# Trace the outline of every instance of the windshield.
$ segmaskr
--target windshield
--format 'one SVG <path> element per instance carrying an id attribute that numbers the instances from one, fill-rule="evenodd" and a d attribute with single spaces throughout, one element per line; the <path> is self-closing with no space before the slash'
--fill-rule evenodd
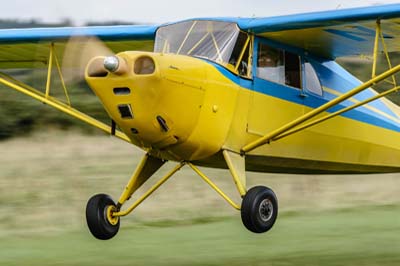
<path id="1" fill-rule="evenodd" d="M 240 30 L 235 23 L 215 21 L 187 21 L 161 27 L 157 30 L 155 42 L 155 52 L 164 53 L 168 53 L 184 55 L 199 57 L 214 61 L 220 64 L 227 65 L 230 59 L 237 40 L 239 35 Z"/>

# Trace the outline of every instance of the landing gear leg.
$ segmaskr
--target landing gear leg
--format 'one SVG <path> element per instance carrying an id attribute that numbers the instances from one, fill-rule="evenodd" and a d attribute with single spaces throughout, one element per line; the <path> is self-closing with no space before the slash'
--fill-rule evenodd
<path id="1" fill-rule="evenodd" d="M 120 216 L 124 216 L 134 209 L 132 207 L 130 211 L 121 213 L 120 209 L 122 206 L 142 184 L 148 180 L 165 162 L 159 159 L 146 154 L 142 159 L 131 178 L 116 205 L 111 197 L 105 194 L 98 194 L 89 199 L 86 208 L 86 218 L 89 229 L 93 236 L 99 239 L 104 240 L 110 239 L 116 235 L 120 226 Z M 135 207 L 144 200 L 143 196 L 140 202 L 136 203 Z M 115 215 L 119 213 L 121 215 Z"/>
<path id="2" fill-rule="evenodd" d="M 276 221 L 278 213 L 278 202 L 275 193 L 269 188 L 261 186 L 254 187 L 247 191 L 246 186 L 245 157 L 239 154 L 224 149 L 223 155 L 234 180 L 238 190 L 243 199 L 240 210 L 242 221 L 245 227 L 252 232 L 257 233 L 263 233 L 269 231 Z"/>

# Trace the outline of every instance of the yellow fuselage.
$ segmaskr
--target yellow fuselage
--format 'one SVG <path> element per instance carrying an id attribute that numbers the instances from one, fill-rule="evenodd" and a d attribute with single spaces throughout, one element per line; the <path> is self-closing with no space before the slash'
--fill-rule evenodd
<path id="1" fill-rule="evenodd" d="M 133 70 L 122 74 L 109 73 L 103 77 L 92 77 L 86 72 L 86 78 L 90 86 L 102 102 L 109 115 L 134 144 L 149 151 L 152 155 L 168 160 L 193 161 L 201 165 L 216 167 L 226 167 L 221 151 L 225 149 L 239 153 L 243 146 L 312 109 L 304 105 L 288 101 L 242 87 L 224 76 L 216 67 L 204 60 L 186 56 L 153 53 L 133 52 L 125 52 L 117 55 L 125 60 L 129 69 L 133 69 L 135 60 L 143 56 L 151 57 L 155 63 L 155 71 L 151 74 L 135 74 Z M 248 170 L 272 172 L 312 172 L 316 173 L 335 172 L 387 172 L 400 171 L 400 144 L 398 132 L 354 120 L 341 116 L 273 143 L 265 145 L 246 154 L 246 166 Z M 130 105 L 132 117 L 122 118 L 118 105 Z M 129 88 L 130 93 L 116 94 L 113 88 Z M 163 127 L 159 122 L 160 117 L 165 122 Z"/>

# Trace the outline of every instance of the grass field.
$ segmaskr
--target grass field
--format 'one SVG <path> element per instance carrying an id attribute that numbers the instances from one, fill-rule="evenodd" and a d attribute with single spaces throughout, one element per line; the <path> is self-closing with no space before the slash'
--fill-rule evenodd
<path id="1" fill-rule="evenodd" d="M 95 193 L 105 192 L 117 198 L 137 163 L 141 152 L 121 141 L 104 136 L 85 136 L 75 132 L 64 132 L 56 131 L 34 135 L 30 137 L 0 142 L 0 265 L 400 265 L 400 174 L 352 176 L 304 176 L 249 173 L 249 186 L 264 184 L 274 189 L 278 195 L 280 206 L 280 213 L 277 224 L 269 234 L 257 235 L 247 232 L 241 224 L 239 213 L 233 210 L 201 180 L 186 167 L 129 216 L 123 219 L 120 233 L 111 241 L 100 241 L 93 239 L 86 228 L 84 217 L 86 200 Z M 227 171 L 207 169 L 207 173 L 230 195 L 239 202 L 239 198 Z M 155 181 L 151 179 L 145 188 Z"/>
<path id="2" fill-rule="evenodd" d="M 86 230 L 81 230 L 48 235 L 44 234 L 28 237 L 15 237 L 4 239 L 0 244 L 0 265 L 201 265 L 394 265 L 400 265 L 400 226 L 399 207 L 390 206 L 382 207 L 355 208 L 343 210 L 282 214 L 276 228 L 266 235 L 255 235 L 245 231 L 237 217 L 217 219 L 192 220 L 185 223 L 157 223 L 124 227 L 116 238 L 110 241 L 102 242 L 93 239 Z"/>

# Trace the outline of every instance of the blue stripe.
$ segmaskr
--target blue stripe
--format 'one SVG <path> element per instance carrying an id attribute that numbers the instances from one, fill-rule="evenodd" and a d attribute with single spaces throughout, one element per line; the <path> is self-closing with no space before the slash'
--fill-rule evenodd
<path id="1" fill-rule="evenodd" d="M 300 95 L 301 90 L 265 80 L 255 77 L 254 82 L 240 77 L 227 70 L 227 69 L 216 63 L 205 60 L 212 65 L 223 75 L 236 84 L 244 88 L 252 90 L 293 103 L 304 105 L 312 108 L 316 108 L 328 102 L 332 99 L 338 97 L 325 92 L 323 97 L 318 97 L 308 93 L 306 99 Z M 400 132 L 400 124 L 390 120 L 368 109 L 363 107 L 354 109 L 343 114 L 340 116 L 369 124 L 398 132 Z M 326 111 L 332 113 L 354 104 L 354 103 L 347 101 Z M 340 80 L 336 81 L 340 83 Z"/>
<path id="2" fill-rule="evenodd" d="M 344 113 L 340 116 L 344 117 L 366 123 L 372 125 L 392 130 L 400 133 L 400 125 L 364 107 L 360 107 Z M 310 96 L 305 100 L 304 105 L 309 107 L 316 108 L 330 101 L 325 98 L 319 98 L 314 96 Z M 354 103 L 347 101 L 330 109 L 326 112 L 332 113 L 340 110 L 346 107 L 353 105 Z M 332 99 L 337 97 L 335 95 Z"/>
<path id="3" fill-rule="evenodd" d="M 275 42 L 270 40 L 262 39 L 262 42 L 278 49 L 282 49 L 299 55 L 303 58 L 308 60 L 312 64 L 318 75 L 321 82 L 322 86 L 336 90 L 338 93 L 343 94 L 356 87 L 362 84 L 361 82 L 342 67 L 334 61 L 326 61 L 326 59 L 308 55 L 302 50 L 297 48 Z M 265 85 L 268 87 L 275 88 L 274 89 L 266 91 L 262 89 L 253 88 L 253 82 L 243 79 L 232 73 L 222 66 L 211 61 L 207 61 L 212 64 L 225 76 L 235 83 L 245 88 L 258 91 L 262 93 L 277 97 L 282 99 L 287 100 L 300 104 L 298 97 L 298 90 L 287 86 L 270 82 L 270 85 Z M 393 117 L 397 117 L 397 115 L 385 104 L 380 99 L 367 104 Z M 352 97 L 358 101 L 362 101 L 370 98 L 376 95 L 370 90 L 366 90 Z M 367 113 L 372 116 L 379 116 L 380 118 L 388 123 L 396 123 L 387 118 L 378 114 L 367 108 L 363 107 L 360 107 L 356 109 L 358 110 L 362 109 L 364 113 Z M 324 97 L 326 101 L 331 100 L 337 97 L 337 95 L 332 95 L 328 92 L 324 92 Z M 281 87 L 288 89 L 291 93 L 280 96 L 281 95 L 275 95 L 275 91 L 286 91 Z M 347 100 L 341 104 L 342 108 L 355 104 L 349 100 Z M 253 59 L 253 69 L 256 69 L 257 53 L 255 53 Z M 254 46 L 258 48 L 258 44 L 261 40 L 261 38 L 255 38 L 255 42 Z M 310 95 L 314 95 L 306 90 L 304 92 Z M 309 107 L 315 107 L 322 104 L 320 101 L 319 105 L 313 105 Z M 257 79 L 261 81 L 263 79 Z"/>
<path id="4" fill-rule="evenodd" d="M 361 85 L 361 82 L 349 73 L 334 61 L 323 62 L 322 64 L 314 61 L 312 64 L 318 74 L 320 79 L 323 86 L 336 90 L 338 93 L 343 94 L 356 87 L 357 86 Z M 395 113 L 380 100 L 377 100 L 367 104 L 393 117 L 397 117 Z M 370 90 L 366 90 L 352 97 L 359 101 L 362 101 L 370 98 L 376 95 Z M 366 112 L 369 112 L 374 115 L 376 114 L 366 108 Z M 337 97 L 336 95 L 333 97 Z"/>
<path id="5" fill-rule="evenodd" d="M 337 63 L 333 61 L 326 61 L 326 59 L 314 56 L 306 53 L 301 49 L 287 45 L 285 45 L 269 40 L 259 38 L 255 38 L 255 42 L 254 47 L 258 47 L 259 41 L 270 46 L 297 54 L 311 63 L 316 71 L 323 86 L 334 89 L 339 93 L 343 94 L 361 84 L 361 82 L 353 76 Z M 397 115 L 387 106 L 380 100 L 369 103 L 369 105 L 382 111 L 391 116 L 397 117 Z M 370 98 L 376 95 L 370 90 L 366 90 L 352 97 L 359 101 L 362 101 Z M 256 69 L 257 53 L 255 53 L 253 60 L 253 69 Z M 364 110 L 372 115 L 377 115 L 369 109 Z M 348 103 L 353 104 L 349 100 Z M 329 98 L 330 100 L 334 98 Z"/>
<path id="6" fill-rule="evenodd" d="M 202 58 L 198 58 L 205 61 L 213 66 L 223 75 L 234 83 L 244 88 L 250 89 L 250 91 L 253 87 L 253 80 L 246 79 L 239 76 L 231 72 L 221 65 L 209 60 Z"/>
<path id="7" fill-rule="evenodd" d="M 297 89 L 256 78 L 255 79 L 257 85 L 254 88 L 255 91 L 271 96 L 294 103 L 298 104 L 302 104 L 308 107 L 316 108 L 326 103 L 332 99 L 323 98 L 309 94 L 304 98 L 300 96 L 300 91 Z M 400 125 L 368 109 L 362 107 L 351 110 L 341 115 L 341 116 L 362 122 L 373 125 L 392 130 L 400 133 Z M 354 104 L 354 103 L 347 101 L 328 110 L 327 112 L 332 113 Z M 337 96 L 333 97 L 336 98 Z"/>
<path id="8" fill-rule="evenodd" d="M 312 64 L 318 75 L 322 85 L 328 88 L 335 89 L 338 93 L 343 94 L 356 87 L 357 86 L 361 85 L 361 82 L 342 67 L 334 61 L 326 61 L 326 59 L 314 56 L 306 53 L 301 49 L 261 38 L 255 38 L 255 42 L 254 47 L 258 47 L 259 41 L 273 47 L 294 53 L 300 55 L 303 59 L 308 61 Z M 393 117 L 397 117 L 397 115 L 385 104 L 380 99 L 367 104 Z M 362 101 L 370 98 L 376 95 L 370 90 L 366 90 L 353 96 L 355 100 Z M 253 60 L 253 69 L 256 69 L 257 53 L 255 53 Z M 376 113 L 364 107 L 358 107 L 360 108 L 364 108 L 366 113 L 367 112 L 372 115 L 376 115 Z M 351 101 L 347 101 L 342 104 L 349 104 L 353 104 Z M 330 100 L 337 97 L 336 95 L 327 99 Z"/>

